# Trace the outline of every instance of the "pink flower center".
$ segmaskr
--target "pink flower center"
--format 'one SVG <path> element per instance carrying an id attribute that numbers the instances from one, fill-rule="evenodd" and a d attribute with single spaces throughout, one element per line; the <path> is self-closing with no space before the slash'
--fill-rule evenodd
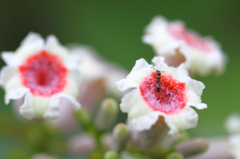
<path id="1" fill-rule="evenodd" d="M 168 114 L 175 113 L 182 109 L 186 106 L 186 100 L 185 87 L 185 83 L 180 82 L 172 78 L 172 76 L 162 74 L 161 77 L 160 82 L 157 82 L 157 80 L 158 74 L 157 76 L 155 71 L 152 74 L 144 79 L 143 80 L 140 86 L 141 95 L 145 101 L 153 110 L 163 112 Z M 157 89 L 158 86 L 160 86 L 162 90 Z"/>
<path id="2" fill-rule="evenodd" d="M 182 25 L 179 25 L 175 26 L 169 26 L 169 32 L 178 40 L 183 40 L 189 45 L 194 48 L 202 51 L 206 53 L 207 53 L 211 52 L 211 48 L 208 41 L 207 40 L 203 40 L 198 37 L 195 35 L 186 31 L 185 27 Z"/>
<path id="3" fill-rule="evenodd" d="M 46 96 L 50 96 L 54 94 L 59 92 L 65 87 L 66 83 L 67 68 L 63 65 L 61 59 L 57 56 L 49 53 L 45 51 L 42 51 L 37 54 L 35 54 L 27 58 L 27 59 L 23 65 L 19 66 L 19 68 L 21 75 L 22 82 L 25 86 L 29 88 L 31 92 L 35 95 Z"/>

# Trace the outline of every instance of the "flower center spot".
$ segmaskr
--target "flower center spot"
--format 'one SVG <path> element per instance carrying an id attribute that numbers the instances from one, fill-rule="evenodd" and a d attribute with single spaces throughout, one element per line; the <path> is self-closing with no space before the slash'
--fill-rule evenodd
<path id="1" fill-rule="evenodd" d="M 67 69 L 62 63 L 61 59 L 57 56 L 49 53 L 45 51 L 41 51 L 40 53 L 36 54 L 33 55 L 28 58 L 23 65 L 19 66 L 19 68 L 21 75 L 22 82 L 25 86 L 29 88 L 32 93 L 36 95 L 47 96 L 60 92 L 64 87 L 66 85 L 66 81 Z"/>
<path id="2" fill-rule="evenodd" d="M 186 104 L 185 83 L 180 82 L 172 78 L 172 77 L 173 76 L 161 74 L 161 90 L 159 93 L 157 90 L 157 85 L 156 80 L 157 82 L 157 77 L 156 72 L 153 72 L 152 74 L 144 79 L 143 80 L 140 86 L 140 88 L 141 94 L 146 103 L 154 110 L 159 111 L 166 113 L 175 113 L 180 110 L 184 108 Z"/>

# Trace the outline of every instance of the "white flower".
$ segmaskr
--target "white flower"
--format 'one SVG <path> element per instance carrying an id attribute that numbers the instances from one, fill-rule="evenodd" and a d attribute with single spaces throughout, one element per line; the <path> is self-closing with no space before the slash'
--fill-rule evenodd
<path id="1" fill-rule="evenodd" d="M 234 157 L 236 159 L 240 159 L 240 115 L 235 113 L 228 117 L 228 118 L 225 125 L 226 129 L 230 132 L 229 142 L 231 149 L 231 153 Z"/>
<path id="2" fill-rule="evenodd" d="M 170 22 L 166 21 L 162 16 L 156 16 L 147 27 L 145 31 L 145 34 L 142 39 L 144 43 L 149 44 L 155 49 L 157 55 L 166 57 L 167 62 L 172 65 L 175 66 L 180 63 L 184 62 L 186 67 L 190 72 L 194 73 L 198 73 L 202 75 L 208 74 L 214 71 L 220 73 L 224 71 L 226 60 L 226 55 L 221 51 L 220 47 L 213 39 L 208 37 L 206 38 L 202 38 L 194 32 L 187 31 L 184 25 L 181 21 L 176 21 Z M 180 57 L 179 52 L 181 55 Z"/>
<path id="3" fill-rule="evenodd" d="M 225 126 L 228 131 L 232 134 L 240 134 L 240 115 L 236 114 L 231 114 L 233 115 L 229 116 L 226 122 Z"/>
<path id="4" fill-rule="evenodd" d="M 135 65 L 130 73 L 126 78 L 116 82 L 118 87 L 121 91 L 130 90 L 122 99 L 120 106 L 122 111 L 128 113 L 129 121 L 135 130 L 140 131 L 151 129 L 150 128 L 158 119 L 160 115 L 169 128 L 169 134 L 177 134 L 187 129 L 196 127 L 198 119 L 198 114 L 189 106 L 193 106 L 199 109 L 207 108 L 207 105 L 202 103 L 200 97 L 204 88 L 204 84 L 198 81 L 194 80 L 189 77 L 187 72 L 182 65 L 177 68 L 168 67 L 164 62 L 164 57 L 156 57 L 152 60 L 155 66 L 150 65 L 143 59 L 137 60 Z M 162 71 L 162 73 L 160 76 L 160 81 L 158 82 L 159 75 L 157 75 L 157 70 Z M 160 91 L 158 87 L 162 88 Z"/>
<path id="5" fill-rule="evenodd" d="M 84 46 L 71 46 L 70 49 L 72 53 L 80 56 L 82 60 L 83 61 L 79 64 L 78 69 L 82 72 L 85 77 L 85 81 L 89 83 L 91 82 L 95 82 L 101 80 L 101 83 L 103 88 L 106 93 L 111 95 L 118 96 L 118 97 L 122 95 L 116 88 L 114 84 L 116 82 L 115 81 L 119 80 L 127 75 L 127 72 L 122 68 L 101 58 L 92 48 Z"/>
<path id="6" fill-rule="evenodd" d="M 69 53 L 68 49 L 60 45 L 56 37 L 51 35 L 44 41 L 40 35 L 35 33 L 29 33 L 15 52 L 3 52 L 2 57 L 7 65 L 1 71 L 0 81 L 6 92 L 5 99 L 5 103 L 8 104 L 12 98 L 14 100 L 24 97 L 24 101 L 19 110 L 20 114 L 29 119 L 36 118 L 55 118 L 59 117 L 59 106 L 62 98 L 65 98 L 73 103 L 75 109 L 79 109 L 80 105 L 75 98 L 78 94 L 81 80 L 79 71 L 74 67 L 79 61 L 77 57 L 72 58 Z"/>
<path id="7" fill-rule="evenodd" d="M 235 134 L 237 135 L 231 135 L 229 138 L 229 142 L 231 149 L 231 153 L 234 157 L 236 159 L 240 159 L 240 134 Z"/>

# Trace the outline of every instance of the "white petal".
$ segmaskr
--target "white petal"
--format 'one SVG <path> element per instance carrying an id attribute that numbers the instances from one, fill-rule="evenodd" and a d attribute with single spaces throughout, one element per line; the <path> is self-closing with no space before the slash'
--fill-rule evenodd
<path id="1" fill-rule="evenodd" d="M 189 74 L 185 66 L 185 64 L 180 64 L 177 68 L 177 70 L 179 73 L 180 74 L 183 76 L 188 76 Z"/>
<path id="2" fill-rule="evenodd" d="M 36 116 L 35 115 L 33 104 L 33 100 L 32 95 L 28 92 L 27 92 L 24 98 L 24 102 L 21 106 L 19 110 L 19 113 L 23 115 L 23 116 L 28 119 L 32 119 Z"/>
<path id="3" fill-rule="evenodd" d="M 30 56 L 35 54 L 38 53 L 44 49 L 44 41 L 40 36 L 30 33 L 29 33 L 27 37 L 23 41 L 20 46 L 15 52 L 15 61 L 19 62 L 21 64 L 26 61 L 26 59 Z"/>
<path id="4" fill-rule="evenodd" d="M 138 93 L 137 92 L 135 89 L 133 90 L 132 90 L 126 94 L 125 94 L 121 100 L 120 107 L 122 112 L 124 112 L 124 113 L 129 111 L 129 108 L 133 105 L 137 98 Z"/>
<path id="5" fill-rule="evenodd" d="M 9 104 L 9 103 L 11 99 L 16 100 L 22 98 L 26 93 L 27 91 L 28 93 L 28 89 L 24 88 L 17 88 L 19 89 L 15 89 L 10 91 L 6 93 L 5 98 L 5 104 Z"/>
<path id="6" fill-rule="evenodd" d="M 193 106 L 200 110 L 203 109 L 207 108 L 207 104 L 203 103 L 190 103 L 189 101 L 188 105 L 191 106 Z"/>
<path id="7" fill-rule="evenodd" d="M 66 62 L 67 68 L 70 69 L 77 69 L 78 68 L 80 63 L 81 63 L 83 59 L 81 59 L 81 55 L 77 53 L 71 53 L 69 56 L 69 57 Z"/>
<path id="8" fill-rule="evenodd" d="M 130 100 L 131 104 L 131 106 L 129 103 L 128 108 L 128 118 L 131 119 L 136 118 L 147 115 L 149 113 L 153 111 L 148 104 L 144 101 L 140 91 L 139 89 L 136 89 L 134 93 L 131 94 L 133 95 L 132 98 L 134 98 Z M 123 101 L 126 103 L 127 103 L 127 101 Z M 129 100 L 131 98 L 129 97 L 128 97 Z M 130 96 L 130 94 L 128 95 Z"/>
<path id="9" fill-rule="evenodd" d="M 83 82 L 83 77 L 78 70 L 69 70 L 67 78 L 67 82 L 66 86 L 62 92 L 73 96 L 73 97 L 77 97 L 79 94 L 80 88 Z"/>
<path id="10" fill-rule="evenodd" d="M 50 102 L 48 108 L 44 113 L 43 116 L 44 118 L 53 119 L 59 117 L 60 113 L 59 115 L 59 109 L 61 109 L 60 106 L 61 102 L 61 98 L 65 98 L 70 101 L 73 105 L 75 109 L 75 110 L 79 110 L 81 107 L 80 103 L 74 98 L 72 96 L 62 93 L 58 94 L 57 94 L 52 97 L 51 96 Z"/>
<path id="11" fill-rule="evenodd" d="M 153 124 L 155 124 L 159 116 L 159 112 L 151 112 L 146 115 L 136 118 L 130 118 L 129 120 L 130 124 L 135 130 L 140 131 L 146 130 L 150 129 Z"/>
<path id="12" fill-rule="evenodd" d="M 116 82 L 115 84 L 116 84 L 119 90 L 124 91 L 130 88 L 136 88 L 138 85 L 135 83 L 126 79 L 121 79 L 121 80 Z"/>
<path id="13" fill-rule="evenodd" d="M 146 61 L 146 60 L 142 58 L 138 60 L 137 60 L 134 67 L 133 68 L 131 72 L 134 72 L 146 67 L 152 67 L 152 65 L 149 65 Z"/>
<path id="14" fill-rule="evenodd" d="M 2 55 L 2 58 L 7 65 L 12 66 L 18 66 L 20 63 L 20 61 L 18 60 L 13 52 L 2 52 L 1 57 Z"/>
<path id="15" fill-rule="evenodd" d="M 188 107 L 187 107 L 183 109 L 183 110 L 176 114 L 164 115 L 165 119 L 165 121 L 169 127 L 170 128 L 169 133 L 171 135 L 175 135 L 182 132 L 187 129 L 191 128 L 195 128 L 197 124 L 198 119 L 198 115 L 192 108 Z"/>
<path id="16" fill-rule="evenodd" d="M 35 42 L 38 41 L 42 41 L 43 44 L 44 41 L 41 36 L 40 34 L 32 32 L 30 32 L 24 39 L 21 43 L 21 45 L 30 45 Z"/>
<path id="17" fill-rule="evenodd" d="M 152 59 L 152 62 L 156 65 L 160 64 L 164 62 L 164 57 L 156 56 Z"/>
<path id="18" fill-rule="evenodd" d="M 201 103 L 201 97 L 202 91 L 204 88 L 205 87 L 203 83 L 198 81 L 196 81 L 192 79 L 190 80 L 189 81 L 187 86 L 187 90 L 188 104 L 190 106 L 194 106 L 198 109 L 202 109 L 207 108 L 207 105 L 203 103 Z"/>
<path id="19" fill-rule="evenodd" d="M 9 81 L 13 76 L 18 74 L 18 70 L 19 71 L 17 67 L 11 66 L 4 66 L 1 71 L 0 74 L 0 84 L 3 86 L 5 86 L 8 81 L 9 83 Z"/>
<path id="20" fill-rule="evenodd" d="M 47 37 L 45 46 L 46 50 L 53 54 L 55 54 L 59 57 L 60 57 L 62 61 L 64 61 L 65 64 L 67 64 L 69 56 L 69 52 L 66 47 L 61 46 L 59 42 L 58 43 L 58 39 L 53 35 L 51 35 Z"/>

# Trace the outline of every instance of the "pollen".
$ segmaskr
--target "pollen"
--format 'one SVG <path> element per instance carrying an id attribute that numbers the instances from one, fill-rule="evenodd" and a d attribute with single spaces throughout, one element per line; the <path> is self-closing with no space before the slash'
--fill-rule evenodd
<path id="1" fill-rule="evenodd" d="M 31 92 L 36 95 L 43 96 L 50 96 L 61 91 L 65 87 L 66 83 L 67 68 L 65 68 L 62 62 L 58 56 L 52 54 L 45 51 L 42 51 L 29 57 L 27 59 L 20 67 L 19 65 L 19 70 L 21 75 L 21 79 L 24 86 L 30 89 Z"/>
<path id="2" fill-rule="evenodd" d="M 161 91 L 159 92 L 156 90 L 157 86 L 156 82 L 157 78 L 156 72 L 153 72 L 151 75 L 143 79 L 142 84 L 141 82 L 140 88 L 141 94 L 145 102 L 154 110 L 162 112 L 169 114 L 175 113 L 179 111 L 185 107 L 187 102 L 187 99 L 185 89 L 185 83 L 180 82 L 174 79 L 171 75 L 167 75 L 163 74 L 161 76 Z"/>

